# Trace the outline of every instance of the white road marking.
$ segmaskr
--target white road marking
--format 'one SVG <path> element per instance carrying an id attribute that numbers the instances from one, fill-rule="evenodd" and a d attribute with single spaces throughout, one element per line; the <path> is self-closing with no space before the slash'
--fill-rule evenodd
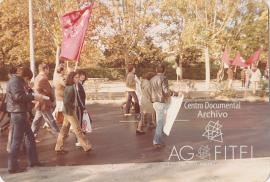
<path id="1" fill-rule="evenodd" d="M 184 120 L 178 119 L 180 120 L 175 120 L 175 122 L 180 122 L 187 121 L 191 121 L 189 120 Z"/>
<path id="2" fill-rule="evenodd" d="M 121 123 L 135 123 L 139 121 L 136 120 L 129 120 L 125 121 L 118 121 Z"/>

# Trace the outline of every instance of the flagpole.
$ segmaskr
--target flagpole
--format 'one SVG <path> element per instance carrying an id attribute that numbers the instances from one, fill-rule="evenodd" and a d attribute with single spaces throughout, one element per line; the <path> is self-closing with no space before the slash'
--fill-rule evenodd
<path id="1" fill-rule="evenodd" d="M 270 70 L 270 50 L 269 52 L 270 44 L 270 0 L 264 0 L 265 4 L 267 5 L 268 11 L 268 70 Z M 270 78 L 268 78 L 268 91 L 269 103 L 270 101 Z"/>
<path id="2" fill-rule="evenodd" d="M 267 50 L 268 56 L 268 73 L 270 69 L 270 1 L 268 0 L 266 1 L 268 12 L 268 52 Z M 270 79 L 268 75 L 268 91 L 269 103 L 270 101 Z"/>
<path id="3" fill-rule="evenodd" d="M 78 61 L 77 59 L 75 67 L 75 71 L 77 71 L 78 63 L 79 59 Z"/>
<path id="4" fill-rule="evenodd" d="M 67 59 L 67 65 L 66 63 L 67 69 L 68 74 L 70 70 L 69 69 L 69 61 Z"/>
<path id="5" fill-rule="evenodd" d="M 33 25 L 33 21 L 32 4 L 32 0 L 29 0 L 29 33 L 30 49 L 30 68 L 33 74 L 33 79 L 35 76 L 35 66 L 34 49 L 34 38 Z"/>

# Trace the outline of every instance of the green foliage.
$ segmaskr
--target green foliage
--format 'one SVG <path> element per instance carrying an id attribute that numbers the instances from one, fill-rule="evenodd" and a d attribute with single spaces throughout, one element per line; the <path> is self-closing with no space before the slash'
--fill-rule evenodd
<path id="1" fill-rule="evenodd" d="M 227 47 L 231 49 L 231 57 L 235 56 L 236 52 L 240 51 L 243 57 L 246 59 L 253 53 L 261 47 L 264 49 L 268 48 L 267 41 L 267 8 L 264 2 L 259 0 L 253 1 L 243 1 L 239 0 L 233 1 L 205 0 L 190 1 L 188 0 L 178 1 L 172 0 L 170 1 L 164 1 L 162 5 L 162 13 L 172 21 L 167 21 L 170 25 L 175 24 L 183 18 L 182 29 L 178 28 L 178 36 L 176 37 L 173 31 L 165 35 L 168 37 L 175 37 L 172 41 L 171 48 L 173 50 L 180 53 L 182 57 L 186 57 L 185 48 L 195 47 L 201 49 L 206 46 L 209 48 L 210 59 L 214 60 L 213 64 L 219 64 L 223 48 Z M 267 52 L 263 51 L 261 57 L 264 62 L 267 57 Z"/>
<path id="2" fill-rule="evenodd" d="M 26 62 L 29 56 L 28 47 L 28 39 L 29 35 L 27 30 L 28 26 L 27 2 L 22 2 L 19 7 L 16 0 L 11 1 L 3 1 L 0 8 L 0 58 L 2 58 L 0 61 L 2 66 L 6 64 L 13 64 L 16 62 Z"/>
<path id="3" fill-rule="evenodd" d="M 269 88 L 269 84 L 268 80 L 261 80 L 259 84 L 261 85 L 261 89 L 264 91 L 268 90 L 266 89 Z"/>
<path id="4" fill-rule="evenodd" d="M 199 49 L 193 46 L 194 47 L 188 47 L 183 50 L 182 55 L 182 62 L 187 64 L 199 62 L 200 61 L 202 56 L 202 52 L 201 49 Z"/>
<path id="5" fill-rule="evenodd" d="M 216 71 L 220 63 L 220 58 L 224 47 L 230 48 L 232 58 L 238 50 L 246 60 L 258 47 L 263 49 L 261 60 L 266 62 L 268 45 L 267 24 L 268 17 L 266 5 L 260 0 L 249 1 L 238 0 L 234 1 L 204 0 L 189 1 L 191 0 L 145 1 L 139 5 L 132 0 L 125 0 L 124 4 L 116 0 L 111 0 L 109 5 L 100 1 L 95 1 L 95 5 L 84 44 L 79 65 L 81 67 L 91 67 L 89 73 L 95 77 L 103 76 L 115 79 L 123 78 L 126 72 L 122 71 L 129 62 L 138 65 L 139 74 L 154 70 L 154 66 L 159 62 L 166 62 L 168 57 L 180 55 L 183 65 L 183 77 L 190 79 L 204 79 L 205 68 L 202 63 L 205 59 L 202 51 L 206 46 L 209 50 L 209 55 L 211 63 L 211 78 L 215 78 Z M 28 1 L 21 1 L 19 6 L 16 0 L 5 0 L 0 5 L 0 68 L 5 71 L 12 64 L 29 62 Z M 35 34 L 35 56 L 37 63 L 42 62 L 55 63 L 57 45 L 61 44 L 62 35 L 59 22 L 59 17 L 66 12 L 78 9 L 79 4 L 86 1 L 68 1 L 58 0 L 42 1 L 34 0 L 33 7 Z M 173 62 L 168 62 L 170 78 L 176 78 Z M 107 71 L 102 71 L 100 67 Z"/>
<path id="6" fill-rule="evenodd" d="M 221 95 L 229 98 L 236 98 L 237 96 L 237 92 L 235 90 L 229 89 L 225 89 L 227 90 L 223 90 L 221 93 Z"/>
<path id="7" fill-rule="evenodd" d="M 111 80 L 120 80 L 125 78 L 125 69 L 108 68 L 96 67 L 97 68 L 92 68 L 82 69 L 88 74 L 86 75 L 90 78 L 107 78 Z"/>
<path id="8" fill-rule="evenodd" d="M 147 38 L 143 45 L 137 45 L 133 47 L 129 50 L 128 56 L 128 60 L 125 60 L 125 49 L 120 48 L 122 47 L 117 47 L 117 45 L 121 45 L 122 40 L 123 42 L 123 37 L 121 36 L 114 36 L 116 37 L 112 37 L 112 41 L 114 41 L 114 42 L 111 47 L 106 49 L 104 55 L 105 55 L 105 59 L 104 60 L 100 60 L 99 65 L 102 66 L 110 68 L 125 68 L 125 65 L 131 63 L 129 64 L 143 65 L 144 67 L 148 67 L 152 65 L 156 65 L 157 63 L 162 62 L 166 57 L 166 53 L 163 52 L 161 48 L 157 47 L 150 38 Z"/>

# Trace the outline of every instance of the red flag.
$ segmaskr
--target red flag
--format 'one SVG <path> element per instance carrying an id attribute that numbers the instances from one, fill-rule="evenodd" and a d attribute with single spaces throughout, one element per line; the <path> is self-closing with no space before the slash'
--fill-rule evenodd
<path id="1" fill-rule="evenodd" d="M 240 57 L 241 57 L 239 52 L 238 51 L 232 63 L 232 65 L 237 65 L 238 67 L 238 61 L 239 63 Z"/>
<path id="2" fill-rule="evenodd" d="M 258 60 L 259 60 L 261 50 L 256 51 L 253 55 L 250 56 L 250 57 L 246 62 L 247 65 L 251 65 L 252 64 Z"/>
<path id="3" fill-rule="evenodd" d="M 231 64 L 229 58 L 229 56 L 227 48 L 225 48 L 225 49 L 221 58 L 221 59 L 225 64 L 230 65 Z"/>
<path id="4" fill-rule="evenodd" d="M 64 15 L 60 18 L 60 21 L 62 29 L 63 35 L 63 40 L 61 46 L 61 52 L 60 56 L 61 58 L 65 58 L 70 60 L 74 60 L 78 61 L 79 59 L 81 50 L 83 45 L 84 39 L 87 29 L 89 22 L 90 17 L 92 12 L 93 4 L 90 5 L 80 10 L 71 12 Z"/>
<path id="5" fill-rule="evenodd" d="M 233 61 L 232 65 L 238 66 L 241 67 L 247 67 L 247 66 L 244 59 L 242 58 L 239 52 L 237 52 L 237 54 L 234 60 Z"/>

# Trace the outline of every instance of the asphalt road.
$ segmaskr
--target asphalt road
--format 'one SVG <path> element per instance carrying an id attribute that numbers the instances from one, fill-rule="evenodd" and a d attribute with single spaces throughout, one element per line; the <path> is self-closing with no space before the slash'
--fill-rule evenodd
<path id="1" fill-rule="evenodd" d="M 212 113 L 212 118 L 202 118 L 202 115 L 207 115 L 210 110 L 205 108 L 199 109 L 188 109 L 183 105 L 179 113 L 170 135 L 165 138 L 166 147 L 160 150 L 155 150 L 152 145 L 154 130 L 146 129 L 147 133 L 144 135 L 136 136 L 135 131 L 137 125 L 133 116 L 126 118 L 124 117 L 119 104 L 93 104 L 88 106 L 88 110 L 92 116 L 94 131 L 87 135 L 94 147 L 93 151 L 86 155 L 80 148 L 75 147 L 75 138 L 72 132 L 66 142 L 65 149 L 70 152 L 66 155 L 60 156 L 55 154 L 54 149 L 56 138 L 51 133 L 44 129 L 41 130 L 38 139 L 42 141 L 37 145 L 40 160 L 48 166 L 82 165 L 101 164 L 132 163 L 157 162 L 168 161 L 189 160 L 202 160 L 206 158 L 212 160 L 217 160 L 259 157 L 270 157 L 270 119 L 269 115 L 270 109 L 269 104 L 261 102 L 251 103 L 241 102 L 240 109 L 220 110 L 211 110 L 227 118 L 215 118 Z M 7 138 L 7 133 L 0 134 L 0 168 L 7 168 L 7 152 L 5 151 Z M 205 134 L 205 128 L 210 121 L 215 122 L 219 121 L 220 126 L 219 130 L 215 131 L 211 130 L 211 125 L 209 132 Z M 20 159 L 21 166 L 27 165 L 26 155 L 22 153 Z M 213 136 L 213 140 L 207 138 L 208 135 Z M 225 102 L 216 102 L 220 104 Z M 222 132 L 222 141 L 220 136 Z M 206 104 L 203 102 L 198 104 Z M 198 117 L 199 112 L 201 113 Z"/>

